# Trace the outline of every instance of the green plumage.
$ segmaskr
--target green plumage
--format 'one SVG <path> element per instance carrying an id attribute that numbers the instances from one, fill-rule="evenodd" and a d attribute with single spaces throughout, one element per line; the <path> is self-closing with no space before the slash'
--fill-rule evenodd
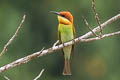
<path id="1" fill-rule="evenodd" d="M 59 24 L 58 31 L 58 35 L 60 36 L 58 36 L 61 44 L 62 43 L 72 40 L 73 38 L 74 40 L 75 35 L 74 37 L 74 30 L 72 26 L 73 25 L 69 25 Z M 72 49 L 72 46 L 68 46 L 68 47 L 63 48 L 64 58 L 69 60 L 70 58 L 71 53 Z"/>

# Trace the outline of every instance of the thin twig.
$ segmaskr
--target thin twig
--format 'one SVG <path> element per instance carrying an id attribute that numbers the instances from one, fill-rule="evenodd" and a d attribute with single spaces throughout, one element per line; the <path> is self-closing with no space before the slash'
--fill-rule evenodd
<path id="1" fill-rule="evenodd" d="M 109 19 L 102 24 L 101 23 L 101 28 L 107 27 L 108 24 L 110 24 L 115 21 L 119 19 L 120 19 L 120 14 L 117 14 L 117 15 Z M 85 34 L 82 36 L 81 35 L 81 39 L 84 38 L 84 39 L 89 37 L 93 35 L 91 31 L 90 30 L 89 32 Z M 97 32 L 101 31 L 100 30 L 100 27 L 98 26 L 92 30 L 94 33 Z"/>
<path id="2" fill-rule="evenodd" d="M 0 52 L 0 57 L 6 52 L 9 45 L 10 45 L 17 35 L 21 27 L 25 20 L 26 15 L 24 15 L 23 18 L 16 31 L 14 34 L 7 43 L 4 47 L 1 53 Z"/>
<path id="3" fill-rule="evenodd" d="M 0 68 L 0 73 L 5 71 L 16 66 L 26 63 L 31 60 L 35 58 L 36 58 L 49 54 L 58 50 L 62 49 L 62 48 L 67 46 L 72 45 L 79 42 L 79 43 L 82 42 L 88 42 L 98 40 L 100 40 L 100 38 L 98 37 L 87 39 L 85 39 L 93 35 L 91 31 L 87 33 L 82 36 L 75 39 L 71 41 L 64 43 L 64 46 L 63 45 L 63 44 L 61 44 L 57 46 L 49 48 L 45 50 L 41 49 L 43 50 L 34 53 L 25 57 L 19 59 L 8 64 L 1 67 Z M 110 24 L 115 21 L 119 19 L 120 19 L 120 14 L 117 15 L 111 18 L 102 24 L 101 25 L 101 26 L 103 29 L 106 25 Z M 111 33 L 107 34 L 105 34 L 101 37 L 103 38 L 112 36 L 116 35 L 120 35 L 120 31 Z M 100 27 L 99 26 L 97 27 L 92 30 L 94 33 L 100 31 Z"/>
<path id="4" fill-rule="evenodd" d="M 59 40 L 57 40 L 53 45 L 54 48 L 59 42 Z"/>
<path id="5" fill-rule="evenodd" d="M 84 22 L 88 28 L 93 34 L 95 37 L 98 37 L 98 35 L 92 31 L 92 29 L 88 23 L 84 16 L 82 16 L 82 17 L 84 21 Z"/>
<path id="6" fill-rule="evenodd" d="M 98 25 L 100 28 L 100 37 L 102 37 L 102 32 L 103 34 L 101 24 L 97 11 L 96 13 L 95 2 L 95 0 L 92 0 L 92 6 L 95 17 L 96 21 L 97 21 Z"/>
<path id="7" fill-rule="evenodd" d="M 32 80 L 38 80 L 40 78 L 44 71 L 44 70 L 43 68 L 37 77 L 34 77 L 36 78 Z"/>
<path id="8" fill-rule="evenodd" d="M 6 76 L 3 77 L 7 80 L 11 80 Z"/>

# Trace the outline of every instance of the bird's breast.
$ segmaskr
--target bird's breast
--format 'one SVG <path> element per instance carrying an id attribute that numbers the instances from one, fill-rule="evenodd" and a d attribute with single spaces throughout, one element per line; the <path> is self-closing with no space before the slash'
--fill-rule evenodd
<path id="1" fill-rule="evenodd" d="M 62 43 L 65 42 L 69 41 L 73 39 L 74 39 L 74 37 L 72 25 L 67 25 L 61 24 L 60 26 L 59 24 L 60 35 Z"/>

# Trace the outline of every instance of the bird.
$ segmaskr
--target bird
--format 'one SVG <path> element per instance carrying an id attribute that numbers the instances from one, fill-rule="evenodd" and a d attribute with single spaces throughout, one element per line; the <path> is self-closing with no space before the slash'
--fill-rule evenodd
<path id="1" fill-rule="evenodd" d="M 60 11 L 62 12 L 50 11 L 53 13 L 57 15 L 59 25 L 58 23 L 58 39 L 61 44 L 64 44 L 66 42 L 74 39 L 76 34 L 75 32 L 75 28 L 73 22 L 73 18 L 72 14 L 68 11 Z M 72 75 L 70 65 L 70 61 L 72 57 L 72 55 L 74 51 L 74 45 L 69 45 L 71 46 L 64 47 L 62 50 L 62 51 L 64 58 L 64 67 L 62 75 Z"/>

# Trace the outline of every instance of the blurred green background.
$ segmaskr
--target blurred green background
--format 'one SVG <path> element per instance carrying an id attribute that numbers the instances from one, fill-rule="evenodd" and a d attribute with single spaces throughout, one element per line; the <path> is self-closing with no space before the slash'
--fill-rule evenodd
<path id="1" fill-rule="evenodd" d="M 25 22 L 22 27 L 18 35 L 11 45 L 9 47 L 7 52 L 0 59 L 0 66 L 2 66 L 22 57 L 23 57 L 38 51 L 42 49 L 43 47 L 48 48 L 52 46 L 55 41 L 56 43 L 57 37 L 57 27 L 58 23 L 56 15 L 51 14 L 50 11 L 69 11 L 73 14 L 74 18 L 74 24 L 76 29 L 77 35 L 77 37 L 82 35 L 89 31 L 85 25 L 83 21 L 82 16 L 85 16 L 89 23 L 92 27 L 93 28 L 98 25 L 97 24 L 91 7 L 91 0 L 0 0 L 0 51 L 2 51 L 3 47 L 6 43 L 9 40 L 16 30 L 21 20 L 23 15 L 26 14 L 27 16 Z M 75 48 L 75 52 L 71 63 L 72 74 L 74 75 L 70 76 L 62 76 L 63 66 L 63 57 L 61 53 L 61 51 L 54 52 L 53 54 L 48 55 L 35 59 L 31 61 L 26 64 L 21 65 L 8 70 L 2 73 L 0 73 L 0 80 L 5 80 L 3 76 L 7 76 L 12 80 L 33 80 L 39 73 L 44 67 L 46 69 L 45 70 L 43 74 L 39 80 L 120 80 L 120 44 L 120 37 L 118 36 L 113 36 L 115 37 L 111 37 L 100 40 L 87 43 L 80 43 L 76 44 Z M 118 0 L 96 0 L 96 5 L 97 11 L 100 17 L 101 23 L 102 23 L 113 16 L 119 13 L 120 13 L 120 5 L 119 7 L 120 1 Z M 120 20 L 118 20 L 104 28 L 103 32 L 106 33 L 112 32 L 120 30 Z"/>

